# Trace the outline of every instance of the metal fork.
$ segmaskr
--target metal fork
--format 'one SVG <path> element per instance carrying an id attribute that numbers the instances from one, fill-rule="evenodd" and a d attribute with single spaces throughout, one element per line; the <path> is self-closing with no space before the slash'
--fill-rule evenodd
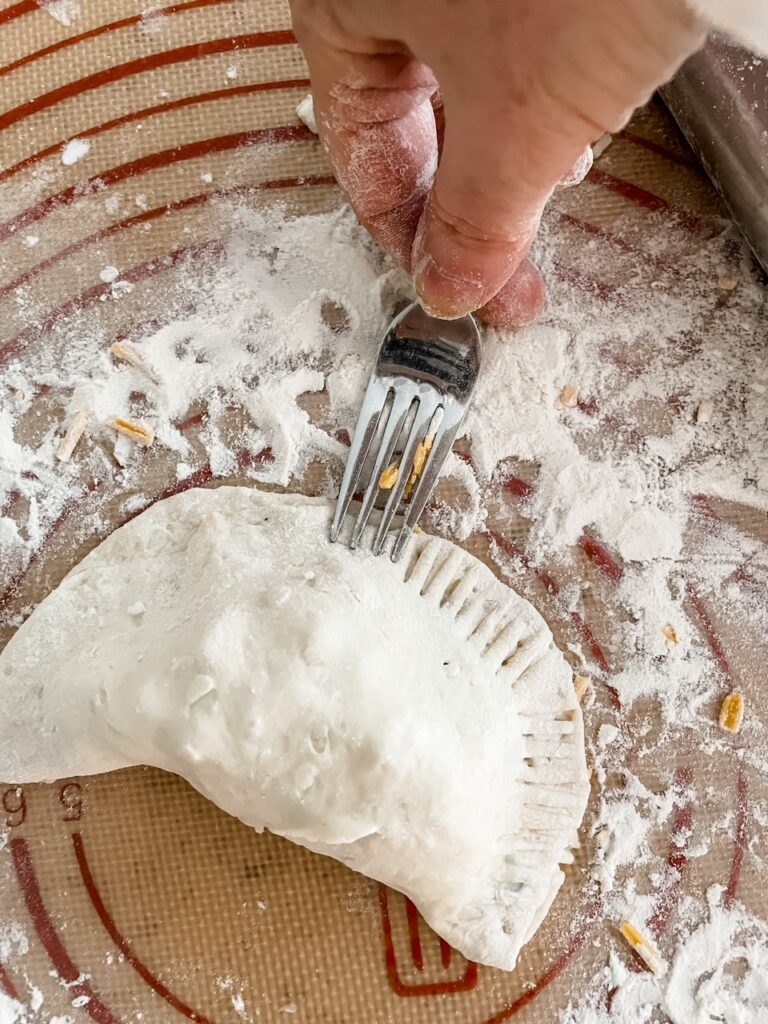
<path id="1" fill-rule="evenodd" d="M 349 546 L 357 547 L 378 496 L 387 493 L 385 507 L 373 542 L 373 551 L 377 556 L 383 549 L 392 521 L 404 499 L 410 498 L 402 525 L 391 552 L 392 561 L 398 560 L 428 500 L 464 418 L 480 366 L 480 337 L 473 316 L 447 321 L 430 316 L 417 302 L 407 307 L 392 321 L 382 342 L 377 361 L 367 387 L 343 477 L 330 534 L 332 543 L 337 540 L 376 436 L 381 435 Z"/>

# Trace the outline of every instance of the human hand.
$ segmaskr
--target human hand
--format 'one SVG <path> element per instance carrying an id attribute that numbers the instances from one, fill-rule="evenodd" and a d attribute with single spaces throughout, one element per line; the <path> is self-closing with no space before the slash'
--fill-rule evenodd
<path id="1" fill-rule="evenodd" d="M 292 0 L 294 28 L 309 65 L 318 127 L 340 185 L 364 226 L 413 276 L 420 299 L 431 312 L 453 318 L 475 309 L 486 322 L 513 328 L 533 319 L 544 303 L 541 275 L 527 259 L 545 205 L 554 189 L 584 157 L 585 148 L 606 131 L 617 131 L 634 111 L 705 38 L 705 29 L 679 0 Z M 442 147 L 443 109 L 447 129 Z"/>

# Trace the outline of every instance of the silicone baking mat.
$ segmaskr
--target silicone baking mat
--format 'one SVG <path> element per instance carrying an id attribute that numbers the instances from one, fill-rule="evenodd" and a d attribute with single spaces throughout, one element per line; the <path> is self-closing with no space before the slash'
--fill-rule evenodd
<path id="1" fill-rule="evenodd" d="M 98 778 L 66 779 L 51 785 L 0 786 L 0 925 L 5 926 L 0 990 L 24 1003 L 30 1020 L 178 1022 L 299 1021 L 333 1024 L 364 1021 L 552 1024 L 613 947 L 629 958 L 587 884 L 585 868 L 594 852 L 588 834 L 552 911 L 511 975 L 476 966 L 434 936 L 404 897 L 270 835 L 259 835 L 223 814 L 176 777 L 141 767 Z M 145 11 L 137 0 L 20 0 L 0 7 L 0 360 L 23 359 L 43 328 L 80 304 L 102 323 L 106 345 L 150 320 L 180 262 L 215 244 L 222 225 L 206 203 L 211 193 L 259 189 L 256 202 L 288 201 L 301 210 L 329 209 L 340 202 L 320 145 L 294 114 L 307 89 L 306 68 L 291 35 L 287 8 L 275 0 L 190 0 Z M 569 195 L 561 226 L 570 280 L 597 298 L 616 281 L 588 278 L 593 244 L 635 246 L 668 215 L 690 229 L 689 250 L 706 243 L 705 226 L 722 223 L 723 209 L 663 109 L 652 103 L 617 137 L 584 186 Z M 697 796 L 681 806 L 657 842 L 669 855 L 669 870 L 658 892 L 657 937 L 662 941 L 683 892 L 718 880 L 755 912 L 766 911 L 753 853 L 764 844 L 747 809 L 764 782 L 742 759 L 702 753 L 693 740 L 658 755 Z M 594 539 L 585 537 L 563 566 L 530 567 L 521 588 L 543 613 L 563 646 L 577 640 L 587 647 L 596 678 L 607 680 L 622 658 L 610 631 L 621 564 Z M 88 508 L 66 508 L 36 559 L 22 573 L 3 566 L 0 584 L 5 623 L 46 594 L 95 542 L 77 527 Z M 738 614 L 690 592 L 690 620 L 714 653 L 726 686 L 740 685 L 754 710 L 765 665 L 765 642 L 746 635 Z M 488 529 L 511 551 L 524 541 L 525 523 L 516 510 L 526 484 L 513 476 L 495 503 Z M 712 839 L 706 856 L 690 860 L 686 845 L 697 824 L 729 807 L 731 827 Z M 766 542 L 765 516 L 715 501 L 707 514 L 725 517 Z M 149 459 L 143 492 L 160 497 L 176 489 L 175 464 Z M 98 303 L 109 285 L 98 280 L 105 263 L 119 265 L 135 290 L 118 304 Z M 590 589 L 586 613 L 564 618 L 555 598 L 561 586 L 574 579 Z M 63 143 L 74 136 L 91 141 L 89 159 L 67 166 L 59 159 Z M 602 685 L 586 725 L 592 735 L 612 691 Z M 112 526 L 118 525 L 119 494 L 101 495 L 97 480 L 89 488 L 103 500 Z M 141 200 L 114 209 L 102 201 L 105 188 Z M 471 549 L 495 568 L 486 534 L 469 539 Z M 690 543 L 706 549 L 706 517 L 694 524 Z M 32 325 L 16 300 L 20 287 L 38 312 Z M 211 469 L 197 473 L 194 484 L 217 482 Z M 21 234 L 40 237 L 36 245 L 19 245 Z M 651 786 L 654 766 L 637 766 Z M 294 486 L 312 491 L 312 474 Z"/>

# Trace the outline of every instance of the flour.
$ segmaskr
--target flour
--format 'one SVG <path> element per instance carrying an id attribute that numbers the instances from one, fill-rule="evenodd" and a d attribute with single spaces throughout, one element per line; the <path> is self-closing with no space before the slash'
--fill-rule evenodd
<path id="1" fill-rule="evenodd" d="M 81 11 L 79 3 L 75 0 L 36 0 L 37 6 L 48 14 L 62 25 L 68 27 L 81 16 Z"/>
<path id="2" fill-rule="evenodd" d="M 596 350 L 607 345 L 604 325 L 575 338 L 568 324 L 545 323 L 517 333 L 513 342 L 493 331 L 486 334 L 483 374 L 467 424 L 477 482 L 482 487 L 509 457 L 536 465 L 535 485 L 527 503 L 532 526 L 529 549 L 542 559 L 572 547 L 587 525 L 629 562 L 679 559 L 693 495 L 704 493 L 768 508 L 762 433 L 768 416 L 768 393 L 761 390 L 767 371 L 754 343 L 745 338 L 750 316 L 761 317 L 758 291 L 739 308 L 741 345 L 737 352 L 703 352 L 681 368 L 676 351 L 648 342 L 639 373 L 619 384 L 627 370 L 603 365 L 598 379 L 592 366 Z M 94 421 L 93 441 L 108 441 L 100 424 L 130 408 L 132 391 L 146 389 L 150 421 L 160 441 L 188 465 L 189 445 L 176 425 L 197 403 L 209 401 L 206 447 L 225 466 L 220 446 L 226 408 L 246 409 L 255 424 L 250 436 L 276 448 L 271 462 L 253 475 L 282 484 L 299 475 L 311 454 L 339 461 L 345 450 L 295 406 L 300 393 L 327 388 L 333 424 L 351 430 L 377 339 L 396 300 L 410 295 L 406 276 L 389 268 L 348 215 L 331 214 L 293 221 L 243 208 L 226 211 L 236 225 L 222 260 L 181 284 L 195 296 L 193 316 L 174 320 L 171 294 L 166 327 L 131 342 L 160 380 L 152 387 L 132 368 L 115 365 L 83 318 L 76 315 L 54 329 L 53 347 L 67 346 L 55 373 L 38 360 L 0 370 L 6 389 L 34 391 L 44 384 L 66 395 L 66 416 L 84 410 Z M 724 391 L 714 403 L 718 414 L 707 424 L 694 423 L 695 399 L 672 418 L 663 404 L 664 388 L 676 387 L 714 394 L 729 374 L 743 383 L 748 416 L 738 410 L 737 454 L 701 445 L 731 438 L 735 409 Z M 57 434 L 53 431 L 34 449 L 22 448 L 15 438 L 17 420 L 33 408 L 30 400 L 4 412 L 0 428 L 0 474 L 5 471 L 5 495 L 22 469 L 39 470 L 48 478 L 41 490 L 50 491 L 49 456 Z M 628 450 L 619 429 L 616 437 L 603 437 L 605 423 L 649 401 L 660 407 L 662 434 Z M 664 323 L 681 334 L 692 321 L 691 295 L 664 298 L 648 316 L 644 332 Z M 566 380 L 578 379 L 583 396 L 600 396 L 601 415 L 558 407 L 557 398 Z M 464 535 L 481 524 L 482 512 L 476 501 L 462 526 Z M 621 352 L 630 342 L 630 330 L 620 322 L 611 326 Z M 43 522 L 59 514 L 54 495 L 41 510 Z M 333 328 L 323 321 L 329 309 L 340 311 L 341 325 Z M 732 319 L 717 309 L 712 315 L 735 329 Z"/>
<path id="3" fill-rule="evenodd" d="M 90 152 L 91 144 L 88 140 L 76 138 L 67 142 L 64 146 L 61 153 L 61 161 L 65 166 L 70 166 L 78 162 L 86 156 Z"/>
<path id="4" fill-rule="evenodd" d="M 723 889 L 714 885 L 708 892 L 708 917 L 678 946 L 669 974 L 663 979 L 629 970 L 615 955 L 611 956 L 609 965 L 598 977 L 589 995 L 560 1015 L 560 1024 L 635 1024 L 652 1021 L 654 1010 L 664 1010 L 672 1024 L 713 1024 L 720 1021 L 729 1024 L 766 1024 L 768 1020 L 768 926 L 737 904 L 727 909 L 722 905 Z"/>
<path id="5" fill-rule="evenodd" d="M 654 898 L 637 881 L 649 873 L 660 885 L 666 877 L 666 838 L 688 792 L 668 768 L 651 788 L 642 770 L 659 747 L 668 766 L 677 748 L 705 749 L 729 778 L 740 764 L 766 775 L 768 758 L 758 707 L 748 705 L 743 742 L 730 747 L 715 726 L 718 699 L 733 682 L 755 683 L 751 673 L 738 674 L 738 650 L 757 651 L 768 633 L 768 566 L 758 528 L 707 511 L 721 500 L 764 512 L 768 506 L 768 360 L 765 356 L 765 294 L 730 231 L 689 244 L 670 217 L 659 218 L 641 255 L 624 255 L 602 240 L 569 266 L 567 240 L 554 203 L 535 250 L 549 287 L 549 307 L 540 323 L 514 335 L 485 331 L 485 370 L 467 426 L 464 457 L 453 456 L 447 467 L 462 492 L 449 507 L 439 501 L 426 522 L 461 538 L 493 526 L 499 503 L 512 510 L 530 565 L 555 570 L 561 586 L 554 615 L 566 617 L 594 601 L 608 610 L 610 674 L 601 669 L 584 638 L 569 638 L 574 668 L 593 676 L 590 723 L 618 727 L 620 735 L 591 752 L 601 794 L 589 837 L 590 881 L 605 900 L 607 921 L 629 917 L 642 927 L 654 918 Z M 227 241 L 220 249 L 177 267 L 154 323 L 135 325 L 128 338 L 157 380 L 108 355 L 113 335 L 91 311 L 66 315 L 14 360 L 0 364 L 0 558 L 9 578 L 32 564 L 64 509 L 87 509 L 77 520 L 80 541 L 107 530 L 102 505 L 118 496 L 118 519 L 140 510 L 155 496 L 146 481 L 144 457 L 134 444 L 117 441 L 106 423 L 117 414 L 139 413 L 157 433 L 153 456 L 168 458 L 167 480 L 189 480 L 204 472 L 247 477 L 260 484 L 296 483 L 316 458 L 329 468 L 318 489 L 333 496 L 378 340 L 398 303 L 413 296 L 407 276 L 392 267 L 345 211 L 297 219 L 214 198 L 210 209 Z M 732 681 L 708 647 L 689 595 L 692 587 L 708 608 L 728 610 L 728 653 L 737 666 Z M 694 859 L 734 841 L 734 800 L 698 826 L 687 852 Z M 584 581 L 584 564 L 573 551 L 586 530 L 623 563 L 617 579 Z M 662 945 L 669 962 L 703 919 L 699 900 L 682 903 Z M 90 427 L 69 464 L 57 464 L 54 453 L 66 426 L 80 409 L 89 413 Z M 520 559 L 495 552 L 500 571 L 525 588 L 528 569 Z M 24 286 L 18 291 L 19 329 L 42 320 Z M 576 978 L 587 1003 L 605 983 L 599 974 Z M 616 1006 L 644 1005 L 639 975 Z M 105 209 L 130 208 L 136 197 L 107 193 Z M 615 283 L 615 291 L 597 295 L 579 274 Z M 578 388 L 578 405 L 563 409 L 557 400 L 566 385 Z M 623 705 L 620 716 L 604 708 L 607 681 Z M 752 824 L 768 821 L 768 810 L 758 798 L 752 804 Z M 499 494 L 510 473 L 522 483 L 512 498 Z M 633 708 L 641 709 L 630 734 L 622 721 Z M 121 298 L 106 281 L 104 308 Z M 101 481 L 85 506 L 87 480 Z M 39 422 L 40 405 L 50 406 L 54 416 Z M 612 960 L 627 962 L 618 938 Z M 88 285 L 115 256 L 107 252 Z M 670 644 L 663 631 L 671 624 L 679 641 Z M 321 403 L 321 415 L 308 411 L 308 401 Z"/>
<path id="6" fill-rule="evenodd" d="M 21 999 L 13 998 L 0 989 L 0 1024 L 32 1024 L 35 1015 L 42 1005 L 42 993 L 31 984 L 28 993 Z M 29 952 L 29 941 L 21 923 L 0 918 L 0 964 L 6 965 L 10 963 L 19 964 Z M 0 832 L 0 851 L 5 846 L 3 832 Z"/>
<path id="7" fill-rule="evenodd" d="M 19 1024 L 23 1019 L 25 1015 L 25 1009 L 22 1003 L 0 991 L 0 1024 Z"/>

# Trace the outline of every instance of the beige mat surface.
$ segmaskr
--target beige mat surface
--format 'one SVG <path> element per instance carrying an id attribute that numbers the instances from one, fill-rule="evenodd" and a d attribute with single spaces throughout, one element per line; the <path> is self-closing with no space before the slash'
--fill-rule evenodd
<path id="1" fill-rule="evenodd" d="M 313 1024 L 367 1021 L 553 1024 L 613 948 L 630 960 L 588 882 L 595 800 L 588 813 L 581 852 L 550 915 L 510 976 L 475 966 L 435 938 L 403 897 L 275 837 L 258 835 L 222 813 L 178 779 L 147 768 L 112 775 L 0 789 L 0 991 L 24 1003 L 29 1021 L 172 1022 L 304 1021 Z M 103 330 L 105 346 L 151 320 L 183 255 L 217 240 L 222 218 L 205 203 L 209 194 L 263 187 L 253 202 L 291 201 L 300 210 L 331 208 L 340 201 L 319 143 L 294 116 L 297 103 L 307 92 L 306 69 L 290 34 L 287 8 L 275 0 L 190 0 L 145 12 L 139 0 L 5 0 L 0 10 L 0 359 L 24 361 L 51 322 L 84 301 Z M 613 142 L 585 185 L 564 200 L 562 274 L 578 283 L 589 273 L 594 247 L 616 231 L 626 245 L 653 245 L 666 215 L 687 227 L 675 257 L 682 262 L 717 231 L 724 213 L 662 107 L 652 104 Z M 695 795 L 654 841 L 670 855 L 659 941 L 682 893 L 720 882 L 759 915 L 768 912 L 759 868 L 766 844 L 749 806 L 766 797 L 765 777 L 745 758 L 705 751 L 691 738 L 677 749 L 660 748 L 656 763 L 637 766 L 649 786 L 658 772 L 677 771 Z M 28 605 L 41 598 L 98 539 L 80 510 L 64 514 L 29 566 L 0 566 L 3 643 Z M 709 645 L 764 720 L 766 639 L 748 633 L 736 610 L 692 595 L 690 621 L 702 645 Z M 582 545 L 561 565 L 545 567 L 562 581 L 590 584 L 587 627 L 595 677 L 606 678 L 622 658 L 611 632 L 618 606 L 600 546 Z M 561 644 L 589 640 L 583 624 L 563 620 L 545 574 L 527 574 L 521 588 L 547 618 Z M 526 527 L 513 486 L 497 498 L 490 525 L 511 543 L 524 543 Z M 711 837 L 706 856 L 689 859 L 679 839 L 730 811 L 729 827 Z M 716 502 L 713 512 L 767 543 L 765 514 Z M 135 291 L 119 304 L 99 303 L 105 262 L 123 268 Z M 158 456 L 148 460 L 143 493 L 159 495 L 175 486 L 174 465 Z M 84 480 L 111 525 L 118 524 L 121 494 Z M 620 259 L 603 261 L 593 297 L 622 283 Z M 88 157 L 69 166 L 61 163 L 61 147 L 74 136 L 91 142 Z M 603 686 L 587 716 L 591 737 L 612 694 Z M 706 559 L 707 526 L 697 522 L 688 543 Z M 474 536 L 466 543 L 495 568 L 486 537 Z M 1 512 L 23 519 L 29 510 L 20 505 Z M 41 394 L 35 416 L 53 416 Z M 312 475 L 294 486 L 312 490 Z M 29 416 L 30 437 L 41 426 Z"/>

